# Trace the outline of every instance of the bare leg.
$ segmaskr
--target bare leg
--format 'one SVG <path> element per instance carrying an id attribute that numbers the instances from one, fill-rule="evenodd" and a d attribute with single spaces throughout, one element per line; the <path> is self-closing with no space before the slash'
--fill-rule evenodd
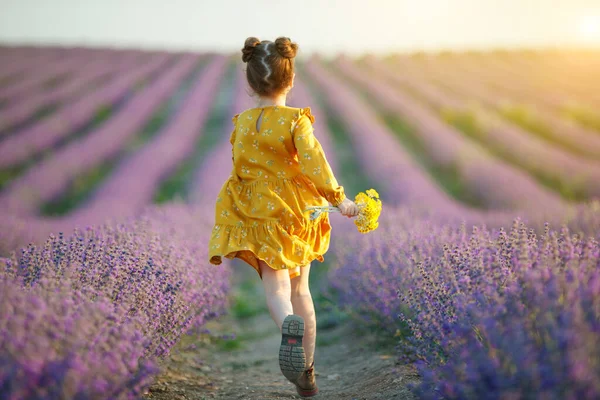
<path id="1" fill-rule="evenodd" d="M 291 294 L 291 285 L 288 270 L 275 270 L 269 267 L 266 263 L 259 261 L 259 265 L 261 270 L 263 285 L 265 291 L 267 304 L 270 314 L 280 331 L 282 327 L 284 319 L 289 315 L 294 314 L 294 310 L 290 300 Z"/>
<path id="2" fill-rule="evenodd" d="M 310 265 L 300 268 L 301 275 L 291 280 L 291 300 L 293 307 L 294 314 L 301 316 L 304 320 L 305 326 L 303 345 L 306 357 L 306 368 L 310 367 L 314 359 L 316 336 L 316 316 L 313 302 L 309 287 L 309 281 Z"/>

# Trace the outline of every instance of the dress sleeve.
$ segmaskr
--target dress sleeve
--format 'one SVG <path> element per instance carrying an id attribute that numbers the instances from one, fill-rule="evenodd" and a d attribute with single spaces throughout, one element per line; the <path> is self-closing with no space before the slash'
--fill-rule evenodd
<path id="1" fill-rule="evenodd" d="M 339 185 L 327 160 L 321 145 L 315 136 L 313 130 L 314 117 L 312 115 L 309 108 L 305 108 L 300 111 L 298 119 L 292 127 L 292 132 L 294 144 L 298 153 L 298 160 L 300 164 L 302 172 L 313 182 L 319 194 L 325 198 L 334 206 L 339 205 L 345 198 L 345 193 L 343 187 Z"/>

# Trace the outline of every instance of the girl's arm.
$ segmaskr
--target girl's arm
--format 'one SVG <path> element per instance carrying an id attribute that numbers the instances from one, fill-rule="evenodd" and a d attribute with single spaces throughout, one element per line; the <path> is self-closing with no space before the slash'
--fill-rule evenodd
<path id="1" fill-rule="evenodd" d="M 310 109 L 304 109 L 293 130 L 293 141 L 298 153 L 298 159 L 303 173 L 311 179 L 320 195 L 327 199 L 332 205 L 336 207 L 342 203 L 346 197 L 343 187 L 339 185 L 326 158 L 320 143 L 314 135 L 313 128 L 314 117 L 310 113 Z"/>

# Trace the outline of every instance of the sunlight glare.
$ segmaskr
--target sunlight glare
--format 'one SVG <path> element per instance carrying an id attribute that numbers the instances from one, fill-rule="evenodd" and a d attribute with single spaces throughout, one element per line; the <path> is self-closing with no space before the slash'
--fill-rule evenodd
<path id="1" fill-rule="evenodd" d="M 582 18 L 580 25 L 580 34 L 584 40 L 593 41 L 600 41 L 600 16 L 596 15 L 587 15 Z"/>

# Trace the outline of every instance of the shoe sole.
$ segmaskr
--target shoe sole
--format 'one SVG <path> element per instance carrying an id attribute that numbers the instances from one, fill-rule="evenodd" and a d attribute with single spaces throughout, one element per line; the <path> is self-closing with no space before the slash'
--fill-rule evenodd
<path id="1" fill-rule="evenodd" d="M 304 321 L 300 316 L 294 315 L 290 315 L 283 321 L 282 332 L 282 340 L 279 352 L 279 360 L 280 368 L 284 376 L 294 384 L 305 370 L 305 354 L 302 342 L 304 333 Z"/>

